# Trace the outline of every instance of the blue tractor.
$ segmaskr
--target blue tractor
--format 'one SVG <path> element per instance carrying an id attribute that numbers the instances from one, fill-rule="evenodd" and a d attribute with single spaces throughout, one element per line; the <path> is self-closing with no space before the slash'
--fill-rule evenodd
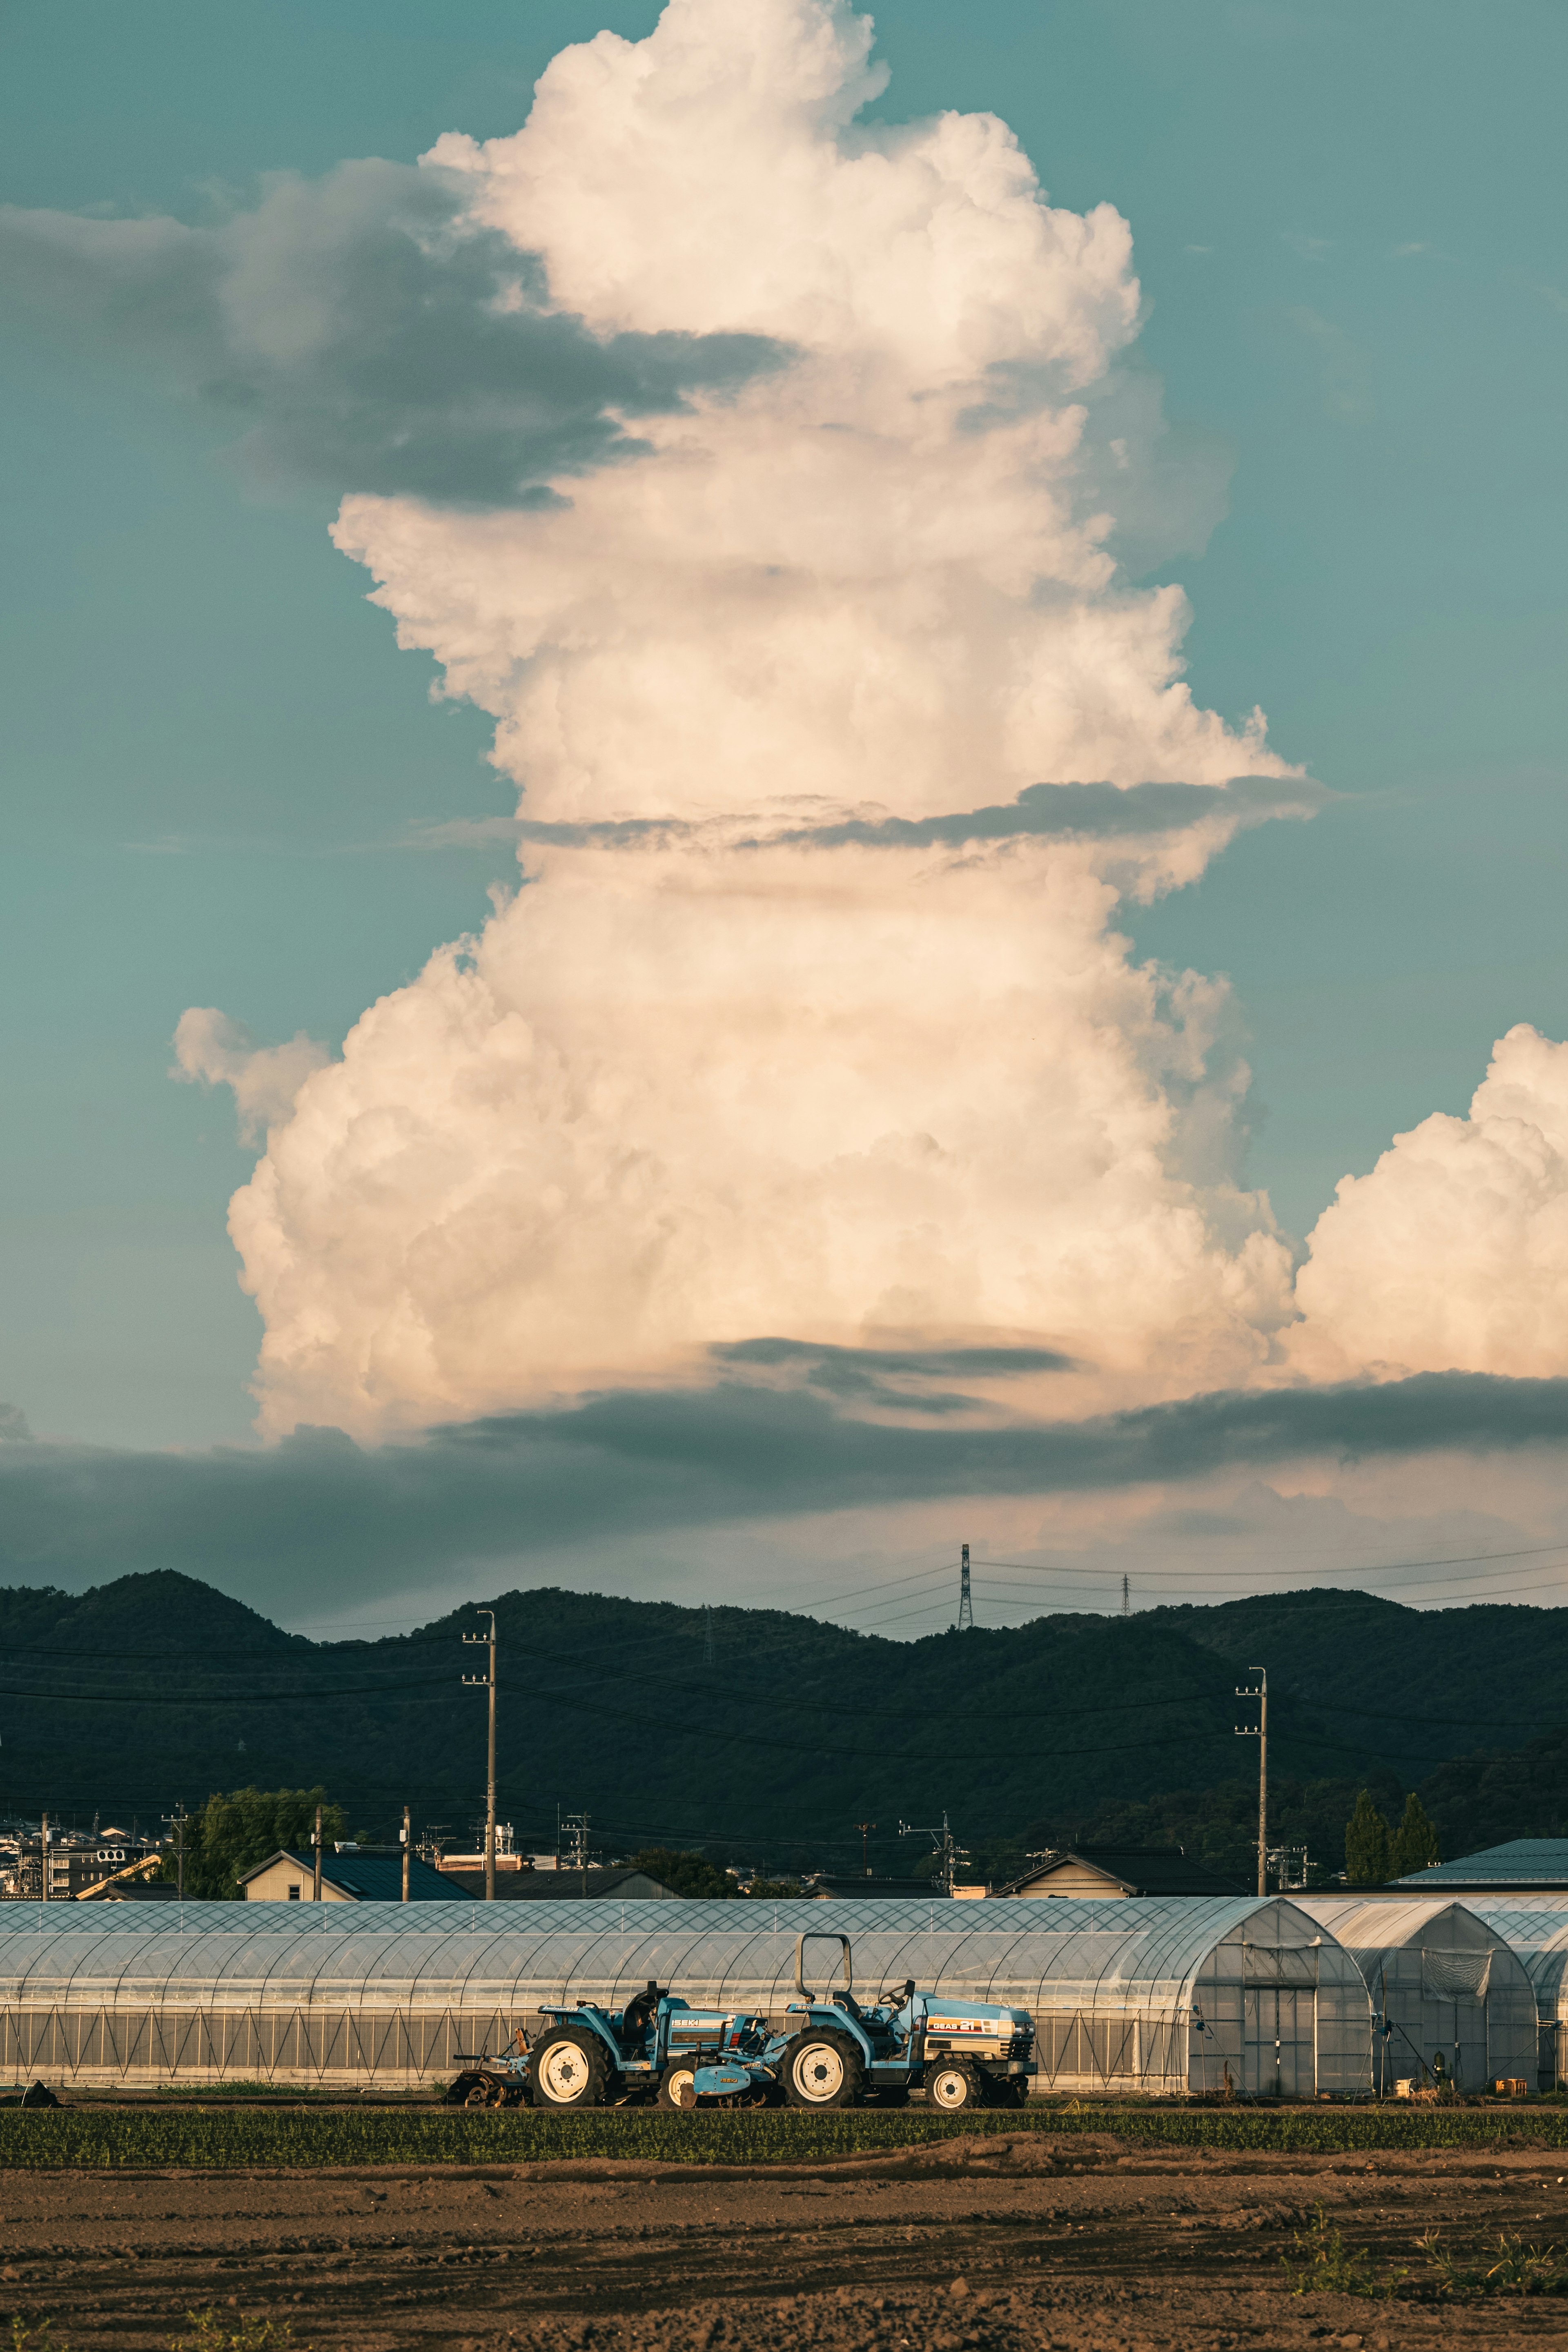
<path id="1" fill-rule="evenodd" d="M 859 2105 L 868 2098 L 900 2105 L 912 2095 L 950 2113 L 979 2105 L 1023 2105 L 1033 2072 L 1033 2021 L 1028 2011 L 925 1993 L 908 1979 L 865 2008 L 854 1997 L 849 1937 L 812 1931 L 796 1939 L 795 1998 L 779 2017 L 693 2008 L 653 1979 L 617 2013 L 592 2002 L 545 2009 L 546 2024 L 528 2053 L 529 2095 L 533 2106 L 561 2109 L 626 2103 L 651 2096 L 665 2106 L 786 2105 L 802 2109 L 829 2110 Z M 811 1940 L 838 1943 L 842 1951 L 844 1983 L 817 1996 L 805 1981 L 805 1947 Z"/>

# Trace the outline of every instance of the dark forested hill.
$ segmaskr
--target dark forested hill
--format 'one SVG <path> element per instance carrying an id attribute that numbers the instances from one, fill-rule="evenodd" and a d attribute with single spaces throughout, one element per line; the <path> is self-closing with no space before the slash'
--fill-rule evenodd
<path id="1" fill-rule="evenodd" d="M 611 1853 L 651 1843 L 693 1845 L 775 1870 L 858 1862 L 863 1821 L 879 1870 L 912 1870 L 928 1847 L 897 1824 L 939 1825 L 945 1810 L 959 1837 L 994 1863 L 1068 1834 L 1184 1835 L 1221 1857 L 1245 1846 L 1255 1748 L 1234 1736 L 1249 1713 L 1234 1690 L 1253 1664 L 1268 1667 L 1282 1833 L 1292 1801 L 1320 1850 L 1358 1784 L 1370 1779 L 1391 1806 L 1412 1782 L 1432 1790 L 1445 1843 L 1519 1833 L 1553 1825 L 1568 1785 L 1568 1744 L 1552 1738 L 1568 1655 L 1568 1612 L 1489 1607 L 1424 1613 L 1336 1590 L 1114 1618 L 1068 1615 L 898 1643 L 780 1611 L 683 1608 L 546 1589 L 499 1596 L 500 1805 L 524 1845 L 553 1845 L 557 1810 L 589 1812 L 593 1844 Z M 317 1643 L 289 1634 L 195 1580 L 161 1573 L 124 1578 L 80 1597 L 16 1588 L 0 1595 L 0 1807 L 14 1811 L 150 1818 L 222 1787 L 327 1784 L 362 1835 L 387 1833 L 409 1802 L 416 1819 L 468 1837 L 483 1800 L 484 1695 L 460 1683 L 483 1655 L 459 1643 L 479 1622 L 467 1607 L 406 1638 Z"/>

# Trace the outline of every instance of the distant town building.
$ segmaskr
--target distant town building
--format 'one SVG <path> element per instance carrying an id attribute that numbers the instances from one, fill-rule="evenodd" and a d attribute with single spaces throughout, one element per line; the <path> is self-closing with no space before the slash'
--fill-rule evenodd
<path id="1" fill-rule="evenodd" d="M 1180 1846 L 1141 1848 L 1084 1845 L 1078 1848 L 1055 1850 L 1038 1858 L 1028 1871 L 994 1892 L 1000 1896 L 1100 1900 L 1109 1898 L 1178 1895 L 1246 1895 L 1249 1887 L 1187 1858 Z"/>
<path id="2" fill-rule="evenodd" d="M 591 1867 L 584 1871 L 564 1867 L 559 1870 L 526 1870 L 505 1874 L 497 1870 L 496 1900 L 563 1903 L 586 1899 L 613 1899 L 620 1902 L 641 1899 L 679 1900 L 678 1891 L 641 1869 Z M 454 1873 L 445 1863 L 439 1876 L 449 1885 L 482 1899 L 486 1882 L 482 1868 Z"/>
<path id="3" fill-rule="evenodd" d="M 510 1823 L 497 1822 L 495 1841 L 495 1865 L 497 1872 L 515 1873 L 526 1867 L 557 1867 L 557 1856 L 524 1858 L 516 1849 L 513 1827 Z M 459 1852 L 437 1851 L 435 1856 L 436 1866 L 445 1873 L 485 1872 L 485 1857 L 482 1829 L 474 1848 Z"/>
<path id="4" fill-rule="evenodd" d="M 321 1899 L 324 1902 L 401 1902 L 403 1859 L 400 1852 L 372 1853 L 358 1851 L 323 1854 Z M 314 1901 L 314 1862 L 310 1849 L 303 1854 L 282 1849 L 241 1876 L 239 1883 L 245 1901 Z M 408 1860 L 410 1901 L 468 1901 L 468 1886 L 437 1871 L 413 1853 Z"/>
<path id="5" fill-rule="evenodd" d="M 51 1829 L 47 1844 L 47 1901 L 72 1901 L 128 1868 L 155 1870 L 162 1857 L 162 1848 L 151 1841 L 129 1839 L 123 1832 L 91 1834 Z M 37 1902 L 44 1895 L 46 1849 L 38 1832 L 10 1835 L 0 1845 L 0 1900 Z"/>

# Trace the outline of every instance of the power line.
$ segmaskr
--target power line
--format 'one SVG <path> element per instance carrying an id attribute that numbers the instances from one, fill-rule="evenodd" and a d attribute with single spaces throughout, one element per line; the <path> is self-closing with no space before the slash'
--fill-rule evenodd
<path id="1" fill-rule="evenodd" d="M 63 1691 L 34 1688 L 23 1690 L 0 1689 L 0 1698 L 50 1701 L 59 1703 L 163 1706 L 252 1706 L 344 1696 L 384 1696 L 399 1692 L 447 1687 L 448 1676 L 414 1678 L 403 1683 L 312 1687 L 305 1690 L 215 1694 L 163 1690 L 155 1693 Z"/>
<path id="2" fill-rule="evenodd" d="M 1443 1556 L 1435 1559 L 1347 1566 L 1338 1572 L 1374 1580 L 1386 1575 L 1431 1568 L 1482 1565 L 1492 1560 L 1510 1560 L 1568 1553 L 1568 1544 L 1562 1542 L 1484 1554 Z M 975 1565 L 1043 1574 L 1058 1573 L 1054 1563 L 982 1559 Z M 1212 1577 L 1226 1580 L 1247 1580 L 1259 1573 L 1255 1570 L 1214 1570 L 1206 1571 Z M 1142 1572 L 1151 1576 L 1163 1576 L 1169 1580 L 1186 1580 L 1190 1572 L 1177 1568 L 1164 1570 L 1150 1569 Z M 1120 1572 L 1108 1566 L 1104 1569 L 1084 1568 L 1079 1571 L 1084 1577 L 1097 1579 Z M 1462 1577 L 1453 1581 L 1469 1581 Z"/>

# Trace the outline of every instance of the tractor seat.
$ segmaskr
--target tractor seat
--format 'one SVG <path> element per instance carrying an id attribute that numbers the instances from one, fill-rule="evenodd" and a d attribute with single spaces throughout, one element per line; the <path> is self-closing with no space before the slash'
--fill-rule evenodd
<path id="1" fill-rule="evenodd" d="M 623 2015 L 622 2032 L 625 2037 L 640 2041 L 647 2031 L 662 1993 L 656 1980 L 649 1979 L 643 1991 L 637 1994 L 626 2003 Z"/>

